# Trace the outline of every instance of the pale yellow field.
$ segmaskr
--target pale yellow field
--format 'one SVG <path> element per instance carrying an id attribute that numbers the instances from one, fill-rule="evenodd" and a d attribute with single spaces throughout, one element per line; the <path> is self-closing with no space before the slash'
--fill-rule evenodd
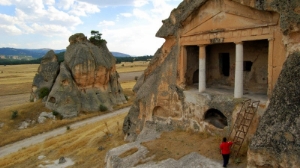
<path id="1" fill-rule="evenodd" d="M 5 95 L 13 95 L 17 94 L 30 93 L 33 80 L 34 77 L 37 72 L 39 65 L 37 64 L 27 64 L 25 65 L 9 65 L 5 66 L 1 65 L 0 68 L 0 96 Z M 138 61 L 131 63 L 132 62 L 127 62 L 119 64 L 116 65 L 118 73 L 129 72 L 136 72 L 145 70 L 148 65 L 149 62 L 139 61 Z"/>
<path id="2" fill-rule="evenodd" d="M 123 62 L 119 64 L 116 65 L 117 70 L 119 73 L 126 72 L 132 72 L 141 71 L 145 70 L 149 63 L 149 61 L 137 61 L 133 62 Z"/>
<path id="3" fill-rule="evenodd" d="M 39 65 L 37 64 L 27 64 L 23 65 L 9 65 L 5 66 L 1 65 L 0 68 L 0 84 L 21 84 L 31 82 L 33 81 L 33 77 L 34 77 L 38 69 Z"/>
<path id="4" fill-rule="evenodd" d="M 39 65 L 40 64 L 26 64 L 24 65 L 7 65 L 5 66 L 1 65 L 0 68 L 0 84 L 17 84 L 32 83 L 33 79 L 33 78 L 37 72 Z M 141 71 L 145 70 L 149 62 L 137 61 L 137 62 L 130 63 L 132 62 L 127 62 L 119 64 L 116 65 L 116 66 L 118 73 L 128 72 L 132 72 Z"/>

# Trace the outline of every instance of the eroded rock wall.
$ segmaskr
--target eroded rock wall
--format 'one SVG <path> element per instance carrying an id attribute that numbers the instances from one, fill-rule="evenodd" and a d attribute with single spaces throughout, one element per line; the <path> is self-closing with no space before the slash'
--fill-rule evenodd
<path id="1" fill-rule="evenodd" d="M 293 168 L 300 167 L 300 130 L 299 132 L 300 124 L 300 96 L 300 84 L 298 79 L 300 78 L 300 52 L 296 52 L 293 54 L 289 55 L 284 65 L 276 85 L 268 108 L 262 117 L 258 129 L 251 142 L 248 153 L 248 167 L 271 167 L 275 168 L 284 167 L 288 167 Z"/>
<path id="2" fill-rule="evenodd" d="M 42 59 L 36 75 L 35 76 L 33 80 L 32 89 L 30 98 L 31 102 L 44 97 L 40 97 L 40 93 L 41 89 L 51 90 L 52 87 L 56 77 L 57 77 L 59 70 L 59 64 L 57 60 L 57 57 L 52 49 L 46 53 L 46 54 Z"/>

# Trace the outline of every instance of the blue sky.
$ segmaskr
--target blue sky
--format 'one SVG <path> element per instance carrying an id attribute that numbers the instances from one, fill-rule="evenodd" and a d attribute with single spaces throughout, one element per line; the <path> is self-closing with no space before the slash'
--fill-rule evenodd
<path id="1" fill-rule="evenodd" d="M 77 33 L 83 33 L 89 38 L 91 30 L 97 30 L 103 34 L 102 37 L 108 41 L 107 45 L 110 51 L 122 52 L 134 56 L 149 55 L 153 55 L 156 51 L 163 43 L 164 39 L 155 37 L 155 34 L 161 26 L 163 20 L 169 17 L 171 10 L 177 7 L 182 0 L 0 0 L 0 47 L 26 48 L 33 49 L 43 48 L 60 49 L 66 48 L 69 44 L 68 39 L 70 35 Z"/>

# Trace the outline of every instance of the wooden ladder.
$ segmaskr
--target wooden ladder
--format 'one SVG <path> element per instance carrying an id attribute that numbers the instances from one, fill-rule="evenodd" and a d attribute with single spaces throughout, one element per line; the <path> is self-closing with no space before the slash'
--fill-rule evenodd
<path id="1" fill-rule="evenodd" d="M 232 158 L 237 158 L 245 138 L 248 132 L 249 128 L 250 127 L 255 114 L 257 111 L 260 101 L 253 101 L 252 103 L 251 99 L 246 99 L 248 100 L 243 101 L 241 110 L 239 112 L 236 120 L 231 131 L 230 136 L 231 138 L 231 134 L 234 133 L 233 144 L 231 148 L 231 155 L 234 157 Z"/>

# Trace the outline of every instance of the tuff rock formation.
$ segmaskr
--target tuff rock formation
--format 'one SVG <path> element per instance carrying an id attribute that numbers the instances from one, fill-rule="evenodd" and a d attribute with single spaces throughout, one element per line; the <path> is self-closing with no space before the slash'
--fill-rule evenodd
<path id="1" fill-rule="evenodd" d="M 51 90 L 46 102 L 46 107 L 56 111 L 64 117 L 72 117 L 77 116 L 79 112 L 84 111 L 88 112 L 99 111 L 100 106 L 105 106 L 108 110 L 112 110 L 114 105 L 126 103 L 126 100 L 119 82 L 118 81 L 118 74 L 115 65 L 115 59 L 106 46 L 106 41 L 96 46 L 89 41 L 84 34 L 79 33 L 71 36 L 69 39 L 70 44 L 67 48 L 64 57 L 64 62 L 60 63 L 59 73 L 49 87 Z M 47 71 L 43 73 L 47 73 Z"/>
<path id="2" fill-rule="evenodd" d="M 211 109 L 216 109 L 222 112 L 227 119 L 228 126 L 233 125 L 236 115 L 240 108 L 239 104 L 243 98 L 234 98 L 232 93 L 226 94 L 205 90 L 192 90 L 194 83 L 204 82 L 208 85 L 210 80 L 222 75 L 223 69 L 219 68 L 219 60 L 213 60 L 212 56 L 219 58 L 219 53 L 237 54 L 239 47 L 244 44 L 244 59 L 256 54 L 258 58 L 266 58 L 257 65 L 257 58 L 250 61 L 253 66 L 249 72 L 243 68 L 237 73 L 235 62 L 237 57 L 230 57 L 230 65 L 227 69 L 229 74 L 215 82 L 216 85 L 225 83 L 227 88 L 233 89 L 235 85 L 235 75 L 241 72 L 242 76 L 240 80 L 244 80 L 244 85 L 247 86 L 247 80 L 256 82 L 257 87 L 265 86 L 265 96 L 267 100 L 258 107 L 258 112 L 254 119 L 254 125 L 248 133 L 251 141 L 257 125 L 268 105 L 267 101 L 272 93 L 286 57 L 294 57 L 295 53 L 300 50 L 300 0 L 294 0 L 285 1 L 277 0 L 184 0 L 176 9 L 172 10 L 169 19 L 163 20 L 163 24 L 155 36 L 166 39 L 164 44 L 158 49 L 146 70 L 139 78 L 133 90 L 136 94 L 136 99 L 124 121 L 123 130 L 128 141 L 135 141 L 138 136 L 150 123 L 154 124 L 164 121 L 169 121 L 166 126 L 175 129 L 191 129 L 195 131 L 208 131 L 221 130 L 216 128 L 212 128 L 211 124 L 205 122 L 205 113 Z M 296 85 L 287 80 L 282 82 L 280 94 L 278 88 L 274 90 L 274 95 L 279 99 L 273 98 L 269 112 L 263 116 L 262 123 L 251 146 L 251 151 L 255 154 L 262 152 L 259 158 L 253 157 L 251 165 L 264 165 L 290 167 L 283 162 L 285 157 L 293 157 L 291 166 L 298 165 L 299 151 L 299 131 L 295 132 L 299 126 L 299 115 L 295 113 L 300 110 L 296 102 L 296 97 L 287 97 L 297 91 L 282 87 L 286 81 L 293 89 Z M 206 75 L 202 81 L 196 77 L 206 69 Z M 200 63 L 206 55 L 206 68 L 201 69 Z M 295 63 L 294 75 L 295 83 L 299 73 Z M 283 100 L 287 104 L 280 108 L 279 100 Z M 289 79 L 293 78 L 292 74 L 284 73 Z M 257 52 L 256 47 L 262 47 L 262 52 Z M 267 164 L 254 163 L 255 159 Z M 228 137 L 228 131 L 221 131 Z M 280 133 L 275 133 L 278 127 Z M 274 161 L 278 156 L 280 161 Z M 274 112 L 279 108 L 278 114 Z M 291 60 L 286 62 L 291 65 Z M 264 159 L 264 153 L 268 154 Z M 263 71 L 258 70 L 263 67 Z"/>
<path id="3" fill-rule="evenodd" d="M 284 65 L 276 85 L 268 108 L 264 114 L 260 122 L 256 133 L 253 138 L 249 147 L 248 156 L 248 167 L 268 167 L 272 168 L 287 167 L 293 168 L 300 167 L 300 130 L 299 132 L 300 124 L 300 84 L 298 79 L 300 79 L 300 52 L 288 56 L 287 60 Z"/>
<path id="4" fill-rule="evenodd" d="M 57 60 L 57 57 L 52 49 L 50 51 L 46 53 L 46 55 L 42 58 L 41 63 L 38 69 L 38 71 L 34 78 L 32 86 L 32 90 L 31 94 L 30 99 L 34 101 L 44 97 L 39 97 L 41 89 L 44 88 L 50 90 L 52 86 L 59 71 L 59 64 Z"/>

